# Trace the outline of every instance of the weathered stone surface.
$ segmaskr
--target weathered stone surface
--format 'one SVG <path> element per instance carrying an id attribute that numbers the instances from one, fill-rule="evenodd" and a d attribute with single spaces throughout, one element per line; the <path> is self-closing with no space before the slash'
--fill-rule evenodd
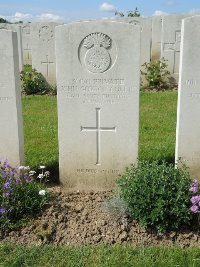
<path id="1" fill-rule="evenodd" d="M 31 37 L 32 59 L 32 67 L 36 69 L 37 71 L 41 72 L 49 84 L 54 85 L 56 84 L 56 72 L 55 51 L 55 27 L 59 25 L 58 23 L 50 22 L 46 23 L 32 23 L 31 26 Z M 59 52 L 62 54 L 62 51 Z"/>
<path id="2" fill-rule="evenodd" d="M 161 16 L 153 16 L 152 19 L 152 35 L 151 52 L 151 61 L 160 60 L 161 54 L 161 44 L 162 26 L 162 21 L 163 17 Z"/>
<path id="3" fill-rule="evenodd" d="M 17 32 L 18 47 L 19 63 L 19 71 L 22 71 L 23 69 L 23 55 L 22 38 L 22 30 L 21 26 L 17 24 L 13 24 L 1 23 L 0 25 L 0 29 L 9 30 L 11 30 Z"/>
<path id="4" fill-rule="evenodd" d="M 152 36 L 151 32 L 152 22 L 152 18 L 150 17 L 145 18 L 143 17 L 130 17 L 128 18 L 118 19 L 118 21 L 121 21 L 126 22 L 133 25 L 139 25 L 141 28 L 141 40 L 140 45 L 141 43 L 140 58 L 140 65 L 144 64 L 146 62 L 150 62 L 151 50 L 151 40 Z"/>
<path id="5" fill-rule="evenodd" d="M 114 181 L 118 174 L 124 171 L 125 166 L 136 161 L 138 153 L 138 131 L 140 56 L 140 27 L 129 23 L 110 21 L 90 21 L 86 22 L 80 22 L 56 27 L 56 49 L 57 71 L 59 139 L 59 154 L 60 180 L 66 190 L 102 190 L 114 187 Z"/>
<path id="6" fill-rule="evenodd" d="M 22 164 L 24 155 L 23 150 L 23 140 L 22 117 L 20 87 L 19 71 L 18 48 L 17 37 L 17 33 L 7 30 L 0 30 L 0 67 L 1 71 L 0 80 L 0 130 L 0 159 L 3 160 L 7 159 L 13 166 L 18 166 Z"/>
<path id="7" fill-rule="evenodd" d="M 32 65 L 32 57 L 31 40 L 31 29 L 30 25 L 32 25 L 29 23 L 23 23 L 22 26 L 22 38 L 23 54 L 23 62 L 25 66 L 25 64 Z"/>
<path id="8" fill-rule="evenodd" d="M 167 15 L 169 16 L 164 16 L 162 22 L 162 30 L 161 51 L 161 57 L 162 57 L 167 60 L 168 68 L 171 74 L 171 77 L 174 78 L 174 83 L 178 82 L 179 74 L 179 68 L 180 52 L 181 32 L 181 25 L 182 19 L 183 19 L 187 16 L 185 15 Z"/>
<path id="9" fill-rule="evenodd" d="M 199 75 L 200 65 L 200 48 L 199 44 L 200 36 L 200 16 L 195 16 L 183 20 L 182 32 L 183 34 L 181 48 L 180 73 L 178 104 L 177 124 L 176 143 L 176 161 L 180 160 L 184 162 L 189 166 L 192 177 L 196 177 L 200 178 L 200 128 L 199 118 L 200 110 L 200 79 Z"/>

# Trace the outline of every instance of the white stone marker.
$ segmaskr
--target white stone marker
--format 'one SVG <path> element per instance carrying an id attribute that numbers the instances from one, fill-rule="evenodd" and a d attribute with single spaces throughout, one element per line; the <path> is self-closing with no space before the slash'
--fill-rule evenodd
<path id="1" fill-rule="evenodd" d="M 59 158 L 60 180 L 66 190 L 70 191 L 77 190 L 81 190 L 85 191 L 92 190 L 105 190 L 113 187 L 115 179 L 119 174 L 124 172 L 125 166 L 135 162 L 138 156 L 139 92 L 140 60 L 140 27 L 123 22 L 109 21 L 85 21 L 56 27 L 56 45 L 58 105 L 59 140 Z"/>
<path id="2" fill-rule="evenodd" d="M 17 33 L 8 30 L 0 30 L 0 67 L 1 71 L 0 78 L 0 129 L 0 160 L 4 160 L 7 159 L 13 166 L 17 166 L 22 165 L 24 160 L 23 137 L 23 133 L 22 116 L 20 87 L 19 70 L 18 52 Z"/>
<path id="3" fill-rule="evenodd" d="M 134 25 L 140 25 L 141 29 L 141 50 L 140 61 L 140 65 L 142 65 L 146 62 L 150 62 L 151 50 L 151 36 L 152 18 L 150 17 L 145 17 L 147 18 L 141 17 L 127 17 L 129 18 L 121 19 L 119 20 L 122 21 L 127 22 Z"/>
<path id="4" fill-rule="evenodd" d="M 163 57 L 167 60 L 168 70 L 169 70 L 171 74 L 170 76 L 174 78 L 175 82 L 178 82 L 179 74 L 179 69 L 180 51 L 181 31 L 181 24 L 182 20 L 187 16 L 185 15 L 167 15 L 169 16 L 164 16 L 162 22 L 162 30 L 161 51 L 161 57 Z"/>
<path id="5" fill-rule="evenodd" d="M 30 23 L 24 23 L 22 26 L 22 36 L 23 52 L 23 62 L 25 66 L 25 64 L 32 65 L 32 57 L 31 40 L 31 30 Z"/>
<path id="6" fill-rule="evenodd" d="M 180 68 L 180 72 L 178 104 L 177 124 L 176 139 L 176 162 L 180 161 L 180 160 L 190 167 L 190 171 L 193 178 L 196 177 L 200 180 L 200 122 L 199 118 L 200 110 L 200 47 L 199 43 L 200 37 L 200 16 L 195 16 L 183 20 L 182 31 L 183 36 L 182 39 L 181 49 Z"/>
<path id="7" fill-rule="evenodd" d="M 161 16 L 153 16 L 152 19 L 152 35 L 151 52 L 151 60 L 153 61 L 160 60 L 161 54 L 161 44 L 162 26 L 162 21 L 163 17 Z"/>
<path id="8" fill-rule="evenodd" d="M 19 63 L 19 71 L 22 71 L 23 69 L 23 55 L 22 38 L 22 32 L 21 25 L 17 24 L 10 24 L 4 23 L 0 23 L 0 30 L 2 29 L 7 30 L 11 30 L 17 32 L 18 43 L 18 47 Z"/>
<path id="9" fill-rule="evenodd" d="M 52 22 L 47 22 L 49 23 L 32 23 L 31 26 L 31 36 L 32 58 L 32 67 L 36 69 L 37 71 L 41 72 L 49 84 L 54 85 L 56 84 L 56 72 L 55 51 L 55 27 L 60 24 Z"/>

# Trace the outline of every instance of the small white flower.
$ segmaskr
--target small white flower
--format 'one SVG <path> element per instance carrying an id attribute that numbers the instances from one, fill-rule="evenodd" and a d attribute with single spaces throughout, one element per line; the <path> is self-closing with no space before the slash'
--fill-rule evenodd
<path id="1" fill-rule="evenodd" d="M 40 179 L 41 179 L 45 176 L 43 174 L 39 174 L 38 177 Z"/>
<path id="2" fill-rule="evenodd" d="M 47 167 L 45 166 L 40 166 L 40 169 L 45 169 Z"/>
<path id="3" fill-rule="evenodd" d="M 26 171 L 30 171 L 30 167 L 29 166 L 25 166 L 24 169 Z"/>
<path id="4" fill-rule="evenodd" d="M 46 191 L 44 190 L 40 190 L 39 192 L 39 196 L 40 195 L 44 196 L 46 193 Z"/>
<path id="5" fill-rule="evenodd" d="M 34 171 L 30 171 L 29 174 L 31 176 L 35 175 L 37 173 Z"/>
<path id="6" fill-rule="evenodd" d="M 23 166 L 19 166 L 19 170 L 24 170 L 25 167 Z"/>

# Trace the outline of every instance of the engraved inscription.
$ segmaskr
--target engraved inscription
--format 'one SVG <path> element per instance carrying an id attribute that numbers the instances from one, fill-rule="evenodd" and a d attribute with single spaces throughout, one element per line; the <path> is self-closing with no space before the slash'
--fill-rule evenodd
<path id="1" fill-rule="evenodd" d="M 86 37 L 83 42 L 83 46 L 90 50 L 86 51 L 85 60 L 85 64 L 87 68 L 90 72 L 96 73 L 100 73 L 104 72 L 109 68 L 111 61 L 109 53 L 106 49 L 108 49 L 111 45 L 111 40 L 107 35 L 100 33 L 93 33 Z"/>
<path id="2" fill-rule="evenodd" d="M 134 86 L 125 86 L 125 79 L 116 79 L 72 79 L 68 85 L 64 85 L 58 86 L 58 92 L 66 92 L 65 98 L 70 100 L 73 99 L 78 99 L 84 104 L 92 104 L 99 105 L 108 103 L 109 104 L 116 104 L 122 100 L 129 98 L 131 94 L 134 90 Z"/>
<path id="3" fill-rule="evenodd" d="M 12 100 L 14 98 L 12 97 L 0 97 L 0 102 L 8 102 Z"/>
<path id="4" fill-rule="evenodd" d="M 81 132 L 96 132 L 96 150 L 97 156 L 96 165 L 101 165 L 100 160 L 100 143 L 101 139 L 100 138 L 101 132 L 116 132 L 116 127 L 101 127 L 100 120 L 100 113 L 101 109 L 100 108 L 96 108 L 96 127 L 85 127 L 81 126 Z"/>
<path id="5" fill-rule="evenodd" d="M 40 39 L 44 42 L 48 42 L 54 37 L 54 33 L 53 30 L 51 30 L 48 26 L 44 26 L 40 28 L 39 31 L 39 35 Z"/>
<path id="6" fill-rule="evenodd" d="M 195 86 L 200 85 L 200 81 L 199 80 L 189 79 L 185 81 L 185 84 L 188 86 Z"/>
<path id="7" fill-rule="evenodd" d="M 86 173 L 90 173 L 95 174 L 99 173 L 106 174 L 119 174 L 120 172 L 119 170 L 109 169 L 100 169 L 102 170 L 96 169 L 77 169 L 76 172 L 85 174 Z"/>

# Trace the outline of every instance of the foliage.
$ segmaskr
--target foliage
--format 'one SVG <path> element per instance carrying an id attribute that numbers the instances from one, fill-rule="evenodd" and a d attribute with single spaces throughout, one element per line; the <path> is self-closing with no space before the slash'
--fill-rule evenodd
<path id="1" fill-rule="evenodd" d="M 190 200 L 192 204 L 191 208 L 191 212 L 195 214 L 196 212 L 197 216 L 197 227 L 199 227 L 200 223 L 200 190 L 199 183 L 197 179 L 194 179 L 191 187 L 190 190 L 192 193 L 192 198 Z"/>
<path id="2" fill-rule="evenodd" d="M 9 22 L 5 19 L 0 17 L 0 23 L 11 23 Z"/>
<path id="3" fill-rule="evenodd" d="M 145 78 L 148 84 L 147 86 L 150 88 L 159 90 L 167 88 L 168 84 L 168 76 L 170 73 L 167 69 L 168 66 L 165 59 L 163 58 L 160 60 L 152 61 L 149 63 L 145 62 L 142 66 L 144 69 L 145 70 L 141 70 L 141 74 L 144 75 Z"/>
<path id="4" fill-rule="evenodd" d="M 0 229 L 2 230 L 10 228 L 12 224 L 17 222 L 24 218 L 24 217 L 34 215 L 35 212 L 39 212 L 45 205 L 48 199 L 48 195 L 44 189 L 41 183 L 37 183 L 34 178 L 35 171 L 30 171 L 29 167 L 20 166 L 20 171 L 15 168 L 11 167 L 7 160 L 4 162 L 0 162 Z"/>
<path id="5" fill-rule="evenodd" d="M 173 165 L 163 162 L 159 165 L 157 160 L 151 163 L 145 161 L 141 161 L 127 169 L 126 173 L 117 180 L 121 190 L 121 197 L 127 202 L 130 214 L 132 215 L 134 219 L 138 220 L 141 225 L 145 227 L 151 227 L 161 232 L 171 230 L 176 230 L 182 227 L 190 225 L 192 217 L 190 210 L 190 201 L 191 193 L 189 189 L 191 181 L 188 171 L 184 166 L 175 169 Z"/>
<path id="6" fill-rule="evenodd" d="M 140 17 L 140 13 L 137 7 L 136 7 L 134 11 L 128 11 L 128 15 L 126 16 L 131 17 Z"/>
<path id="7" fill-rule="evenodd" d="M 137 7 L 136 7 L 134 11 L 128 11 L 127 13 L 127 17 L 140 17 L 140 13 Z M 124 13 L 119 11 L 116 11 L 115 14 L 115 16 L 121 17 L 125 17 Z"/>
<path id="8" fill-rule="evenodd" d="M 115 16 L 122 17 L 124 17 L 125 16 L 123 12 L 117 11 L 115 12 Z"/>
<path id="9" fill-rule="evenodd" d="M 46 81 L 42 74 L 38 72 L 34 69 L 33 70 L 29 64 L 28 66 L 26 66 L 25 70 L 20 72 L 20 78 L 22 82 L 22 92 L 26 94 L 27 95 L 38 94 L 43 95 L 49 92 L 50 90 L 49 86 Z"/>

